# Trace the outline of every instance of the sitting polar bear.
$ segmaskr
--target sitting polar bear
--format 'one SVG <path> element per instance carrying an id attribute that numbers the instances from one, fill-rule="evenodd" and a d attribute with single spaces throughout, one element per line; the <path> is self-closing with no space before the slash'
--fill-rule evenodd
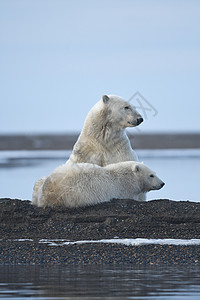
<path id="1" fill-rule="evenodd" d="M 53 206 L 78 207 L 96 204 L 109 201 L 114 198 L 125 199 L 132 199 L 139 200 L 138 195 L 142 192 L 147 192 L 151 190 L 158 190 L 164 186 L 164 182 L 159 179 L 151 170 L 142 163 L 128 161 L 109 165 L 104 167 L 101 167 L 97 165 L 86 163 L 75 164 L 67 165 L 65 164 L 55 169 L 50 176 L 39 179 L 35 185 L 33 194 L 32 203 L 40 207 Z"/>
<path id="2" fill-rule="evenodd" d="M 100 101 L 96 103 L 92 109 L 89 112 L 87 116 L 81 133 L 74 147 L 67 164 L 71 162 L 74 163 L 92 163 L 101 166 L 105 166 L 109 164 L 125 161 L 139 161 L 136 154 L 131 147 L 130 142 L 126 134 L 125 129 L 127 127 L 134 127 L 139 125 L 144 120 L 134 107 L 120 97 L 112 95 L 104 95 Z"/>

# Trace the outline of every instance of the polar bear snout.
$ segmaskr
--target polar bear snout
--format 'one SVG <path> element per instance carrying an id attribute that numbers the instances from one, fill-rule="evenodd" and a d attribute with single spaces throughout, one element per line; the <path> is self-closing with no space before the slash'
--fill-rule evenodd
<path id="1" fill-rule="evenodd" d="M 137 119 L 137 125 L 141 124 L 143 122 L 143 118 L 141 117 Z"/>
<path id="2" fill-rule="evenodd" d="M 143 122 L 143 118 L 142 117 L 138 117 L 138 118 L 132 121 L 128 121 L 128 125 L 129 124 L 132 126 L 137 126 Z"/>
<path id="3" fill-rule="evenodd" d="M 162 188 L 165 184 L 166 183 L 162 182 L 156 187 L 156 190 L 158 190 Z"/>

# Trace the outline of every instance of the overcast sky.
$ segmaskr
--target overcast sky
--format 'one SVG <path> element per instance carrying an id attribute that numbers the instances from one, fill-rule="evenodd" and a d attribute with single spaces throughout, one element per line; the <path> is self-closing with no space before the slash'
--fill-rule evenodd
<path id="1" fill-rule="evenodd" d="M 162 1 L 140 0 L 100 0 L 0 0 L 0 100 L 1 106 L 0 133 L 68 132 L 81 130 L 85 118 L 90 108 L 100 99 L 102 94 L 115 94 L 121 96 L 127 100 L 138 91 L 144 98 L 136 97 L 132 100 L 134 105 L 139 106 L 138 98 L 145 108 L 145 121 L 140 127 L 140 131 L 200 131 L 200 1 L 196 0 L 181 1 L 171 0 Z"/>

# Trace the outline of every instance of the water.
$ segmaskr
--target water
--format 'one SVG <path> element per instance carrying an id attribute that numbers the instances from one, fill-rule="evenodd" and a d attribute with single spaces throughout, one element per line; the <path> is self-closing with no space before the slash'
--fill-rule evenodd
<path id="1" fill-rule="evenodd" d="M 54 299 L 117 299 L 152 299 L 169 299 L 178 300 L 186 299 L 195 300 L 200 298 L 200 267 L 149 267 L 141 266 L 135 267 L 125 266 L 121 267 L 117 266 L 48 266 L 1 266 L 0 273 L 0 298 L 7 299 L 39 299 L 41 300 Z"/>
<path id="2" fill-rule="evenodd" d="M 200 201 L 198 190 L 199 182 L 200 156 L 200 149 L 193 149 L 187 150 L 179 149 L 177 150 L 141 150 L 137 152 L 141 161 L 154 170 L 157 174 L 166 184 L 161 190 L 148 193 L 147 199 L 155 199 L 164 198 L 176 200 L 188 200 L 197 202 Z M 4 197 L 24 199 L 31 199 L 34 182 L 40 177 L 50 174 L 53 169 L 66 161 L 69 156 L 70 152 L 64 151 L 2 151 L 0 154 L 0 178 L 1 182 L 0 197 Z"/>

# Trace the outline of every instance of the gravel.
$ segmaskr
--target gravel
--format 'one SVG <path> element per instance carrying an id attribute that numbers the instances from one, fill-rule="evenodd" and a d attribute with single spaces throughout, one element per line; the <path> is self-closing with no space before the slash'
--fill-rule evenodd
<path id="1" fill-rule="evenodd" d="M 139 202 L 132 200 L 123 200 L 115 199 L 110 202 L 98 205 L 83 208 L 71 209 L 61 207 L 55 208 L 39 208 L 31 205 L 29 200 L 24 201 L 17 199 L 5 199 L 0 199 L 0 264 L 146 264 L 200 264 L 200 246 L 152 245 L 128 246 L 120 244 L 94 243 L 52 246 L 54 245 L 46 243 L 41 243 L 41 239 L 63 239 L 67 241 L 90 240 L 121 238 L 144 238 L 161 239 L 165 238 L 180 239 L 200 239 L 200 203 L 188 201 L 175 201 L 164 199 L 145 202 Z"/>

